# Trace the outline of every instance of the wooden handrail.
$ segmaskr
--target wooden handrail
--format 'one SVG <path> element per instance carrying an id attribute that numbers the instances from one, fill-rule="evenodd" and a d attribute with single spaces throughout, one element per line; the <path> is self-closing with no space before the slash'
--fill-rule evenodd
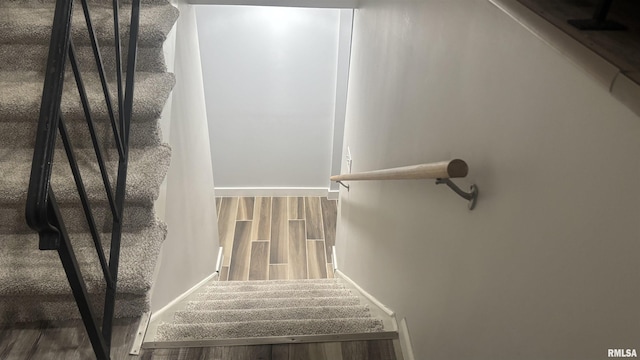
<path id="1" fill-rule="evenodd" d="M 330 181 L 382 180 L 425 179 L 454 178 L 461 178 L 467 176 L 468 172 L 468 165 L 463 160 L 455 159 L 454 160 L 401 167 L 372 171 L 331 176 Z"/>

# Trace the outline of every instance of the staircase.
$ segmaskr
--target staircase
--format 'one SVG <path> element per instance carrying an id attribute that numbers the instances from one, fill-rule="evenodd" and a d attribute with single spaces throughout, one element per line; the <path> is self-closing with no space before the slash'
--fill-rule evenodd
<path id="1" fill-rule="evenodd" d="M 384 329 L 383 321 L 373 316 L 368 305 L 362 305 L 360 299 L 338 279 L 319 279 L 311 280 L 233 281 L 216 281 L 200 289 L 179 307 L 167 321 L 161 322 L 150 337 L 154 347 L 162 347 L 162 342 L 174 344 L 182 342 L 187 347 L 190 341 L 202 346 L 203 342 L 210 345 L 231 344 L 258 344 L 284 342 L 325 341 L 339 339 L 376 338 L 386 338 L 391 334 Z"/>
<path id="2" fill-rule="evenodd" d="M 39 251 L 38 235 L 25 223 L 25 205 L 33 155 L 55 4 L 55 0 L 0 0 L 0 323 L 81 318 L 57 251 Z M 145 0 L 141 7 L 137 68 L 129 144 L 129 160 L 115 311 L 115 317 L 137 317 L 149 309 L 149 292 L 159 251 L 166 234 L 166 227 L 156 219 L 153 205 L 169 165 L 170 149 L 161 142 L 158 119 L 174 83 L 173 75 L 166 72 L 161 45 L 177 18 L 177 10 L 165 0 Z M 105 280 L 64 149 L 58 139 L 51 182 L 85 282 L 90 301 L 97 314 L 102 314 L 105 298 Z M 73 146 L 105 254 L 109 260 L 112 220 L 110 207 L 71 68 L 67 65 L 61 111 Z M 105 101 L 83 14 L 80 0 L 75 0 L 71 36 L 73 40 L 97 135 L 97 142 L 101 145 L 112 186 L 115 186 L 118 156 Z M 114 105 L 117 112 L 113 15 L 110 3 L 92 0 L 89 5 L 98 43 L 100 47 Z M 128 24 L 131 6 L 129 1 L 121 4 L 120 23 L 123 39 L 128 38 Z"/>

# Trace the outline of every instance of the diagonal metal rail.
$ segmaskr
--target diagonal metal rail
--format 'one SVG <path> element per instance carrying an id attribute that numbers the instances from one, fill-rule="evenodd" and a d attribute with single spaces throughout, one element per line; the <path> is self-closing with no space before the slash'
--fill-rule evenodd
<path id="1" fill-rule="evenodd" d="M 126 77 L 122 70 L 122 63 L 118 0 L 113 0 L 113 17 L 115 34 L 117 110 L 113 105 L 100 49 L 94 29 L 87 0 L 80 0 L 103 93 L 113 137 L 113 144 L 118 153 L 115 195 L 101 144 L 93 118 L 79 63 L 71 37 L 73 0 L 57 0 L 55 10 L 35 145 L 25 213 L 28 225 L 40 235 L 40 250 L 56 250 L 59 256 L 97 359 L 109 359 L 116 295 L 128 161 L 128 142 L 133 104 L 135 72 L 139 26 L 140 0 L 133 0 L 129 31 Z M 83 276 L 73 249 L 71 236 L 66 229 L 64 219 L 55 197 L 52 182 L 53 167 L 58 135 L 61 139 L 71 170 L 78 194 L 103 274 L 106 285 L 103 316 L 101 325 L 95 309 L 91 302 Z M 112 219 L 110 252 L 107 260 L 82 175 L 61 109 L 67 61 L 71 64 L 72 71 L 95 155 L 95 164 L 99 170 Z"/>

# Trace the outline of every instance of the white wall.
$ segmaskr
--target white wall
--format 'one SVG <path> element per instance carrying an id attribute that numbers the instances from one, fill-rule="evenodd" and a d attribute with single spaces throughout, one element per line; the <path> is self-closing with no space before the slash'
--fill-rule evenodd
<path id="1" fill-rule="evenodd" d="M 475 181 L 481 192 L 476 210 L 468 211 L 465 202 L 444 186 L 431 181 L 353 182 L 350 192 L 341 191 L 338 227 L 337 250 L 340 269 L 408 322 L 417 359 L 604 359 L 608 348 L 640 348 L 640 240 L 640 194 L 637 190 L 640 177 L 640 119 L 584 72 L 487 1 L 471 0 L 380 1 L 363 0 L 355 15 L 351 73 L 344 143 L 352 148 L 354 172 L 462 157 L 470 166 L 469 178 L 456 181 L 465 188 Z"/>
<path id="2" fill-rule="evenodd" d="M 197 6 L 197 13 L 205 91 L 212 143 L 211 154 L 217 188 L 261 188 L 265 187 L 306 188 L 328 188 L 331 163 L 333 126 L 335 104 L 338 41 L 340 10 L 266 7 L 217 6 Z"/>
<path id="3" fill-rule="evenodd" d="M 168 234 L 163 246 L 156 272 L 157 276 L 152 290 L 151 311 L 157 311 L 215 271 L 215 263 L 219 244 L 216 217 L 215 199 L 210 154 L 207 122 L 201 71 L 195 13 L 192 6 L 178 0 L 177 4 L 181 16 L 165 44 L 165 54 L 169 72 L 173 71 L 176 77 L 176 84 L 163 114 L 161 122 L 164 139 L 172 146 L 172 156 L 170 168 L 157 205 L 159 214 L 168 225 Z"/>
<path id="4" fill-rule="evenodd" d="M 340 173 L 343 160 L 343 142 L 348 90 L 348 82 L 351 52 L 351 43 L 353 20 L 353 9 L 344 9 L 340 11 L 340 21 L 338 47 L 336 91 L 335 109 L 332 144 L 331 167 L 331 175 L 339 175 Z M 332 182 L 330 187 L 333 195 L 337 196 L 339 188 L 339 183 Z"/>

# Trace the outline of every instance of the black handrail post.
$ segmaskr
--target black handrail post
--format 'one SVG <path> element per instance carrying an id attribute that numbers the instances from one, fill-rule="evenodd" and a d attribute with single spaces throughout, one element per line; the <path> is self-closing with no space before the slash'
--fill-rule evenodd
<path id="1" fill-rule="evenodd" d="M 60 235 L 59 230 L 50 220 L 48 216 L 48 209 L 50 181 L 52 172 L 52 164 L 54 155 L 60 108 L 64 84 L 64 71 L 69 43 L 73 5 L 72 0 L 57 0 L 56 5 L 47 63 L 37 132 L 27 197 L 25 213 L 27 224 L 40 235 L 40 250 L 58 249 L 60 242 Z"/>
<path id="2" fill-rule="evenodd" d="M 139 28 L 139 20 L 140 0 L 133 0 L 130 24 L 130 33 L 129 46 L 127 58 L 127 65 L 125 95 L 121 131 L 123 137 L 124 151 L 124 158 L 119 162 L 118 177 L 116 188 L 116 201 L 120 215 L 120 221 L 114 221 L 112 229 L 112 237 L 110 257 L 110 268 L 111 274 L 114 284 L 114 288 L 107 288 L 107 295 L 105 299 L 105 303 L 103 321 L 103 335 L 109 345 L 111 341 L 111 332 L 104 329 L 111 329 L 115 307 L 115 299 L 117 287 L 117 279 L 120 250 L 121 234 L 123 226 L 125 194 L 129 148 L 128 144 L 131 119 L 133 111 L 133 103 L 135 72 L 137 57 L 137 43 Z"/>

